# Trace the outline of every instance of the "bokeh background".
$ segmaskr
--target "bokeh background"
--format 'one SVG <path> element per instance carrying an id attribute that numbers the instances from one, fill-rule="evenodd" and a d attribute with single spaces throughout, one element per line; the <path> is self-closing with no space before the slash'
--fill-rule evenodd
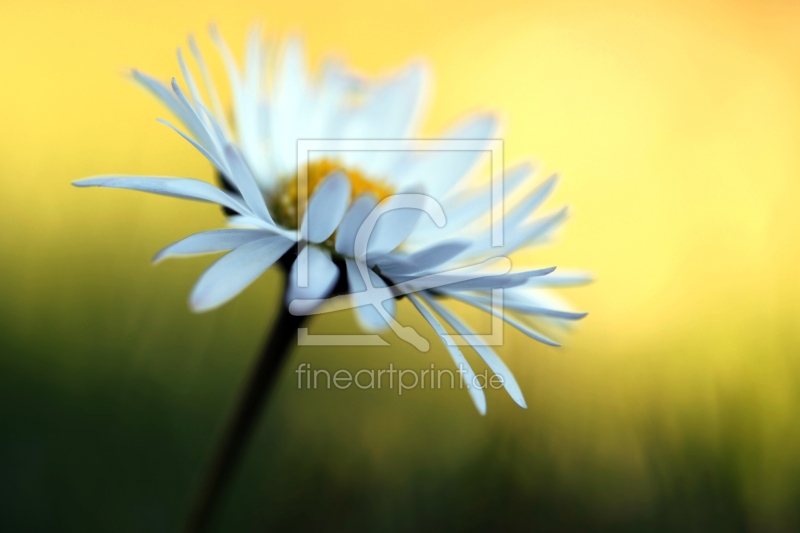
<path id="1" fill-rule="evenodd" d="M 238 55 L 249 23 L 261 19 L 270 34 L 298 33 L 306 39 L 311 66 L 332 51 L 368 75 L 386 72 L 413 58 L 427 58 L 436 78 L 423 133 L 430 136 L 469 110 L 490 108 L 504 115 L 506 162 L 530 158 L 565 177 L 551 206 L 569 203 L 574 214 L 557 245 L 537 252 L 536 263 L 590 269 L 597 283 L 563 293 L 589 314 L 559 350 L 539 345 L 508 329 L 502 354 L 521 383 L 530 408 L 518 409 L 502 391 L 490 393 L 487 417 L 478 416 L 465 391 L 359 391 L 297 390 L 292 373 L 282 380 L 219 517 L 219 531 L 314 528 L 318 530 L 677 531 L 795 531 L 800 529 L 800 292 L 797 239 L 800 222 L 800 4 L 792 0 L 609 0 L 334 2 L 1 1 L 0 6 L 0 452 L 0 528 L 4 531 L 171 531 L 179 528 L 222 421 L 278 307 L 279 272 L 272 270 L 234 302 L 213 313 L 192 315 L 185 304 L 189 289 L 212 257 L 150 265 L 151 254 L 177 238 L 221 224 L 221 212 L 211 206 L 129 192 L 73 189 L 71 180 L 106 173 L 178 175 L 213 180 L 212 168 L 188 144 L 154 120 L 167 112 L 123 75 L 132 66 L 164 78 L 179 74 L 173 50 L 193 31 L 220 73 L 205 28 L 214 19 Z M 449 358 L 442 346 L 422 355 L 389 335 L 392 348 L 297 349 L 288 368 L 307 362 L 318 368 L 447 367 Z M 316 318 L 312 332 L 355 331 L 352 316 Z M 424 327 L 404 301 L 401 321 Z"/>

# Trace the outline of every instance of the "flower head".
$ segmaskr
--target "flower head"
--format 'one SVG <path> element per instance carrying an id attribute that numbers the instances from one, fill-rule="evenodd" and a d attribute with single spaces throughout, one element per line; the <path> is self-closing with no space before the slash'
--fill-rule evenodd
<path id="1" fill-rule="evenodd" d="M 104 176 L 77 181 L 74 185 L 124 188 L 219 204 L 227 214 L 228 228 L 196 233 L 163 249 L 154 259 L 227 251 L 201 275 L 188 300 L 193 311 L 209 311 L 231 300 L 276 262 L 287 267 L 286 305 L 293 314 L 312 314 L 323 304 L 354 308 L 360 324 L 369 331 L 391 327 L 400 337 L 424 350 L 429 345 L 412 328 L 402 327 L 394 319 L 397 298 L 407 297 L 442 339 L 467 380 L 475 376 L 459 348 L 446 333 L 445 322 L 472 347 L 501 380 L 514 401 L 526 407 L 519 385 L 497 354 L 451 309 L 450 301 L 459 301 L 489 313 L 497 313 L 495 296 L 502 296 L 505 322 L 542 343 L 558 344 L 535 329 L 532 321 L 559 324 L 584 317 L 544 291 L 548 287 L 583 283 L 589 278 L 584 274 L 555 275 L 552 268 L 512 269 L 508 255 L 546 241 L 566 218 L 566 209 L 537 218 L 533 215 L 556 186 L 555 177 L 536 185 L 530 165 L 522 164 L 506 172 L 501 185 L 511 200 L 508 210 L 492 184 L 473 185 L 472 175 L 498 128 L 495 116 L 483 113 L 471 115 L 443 134 L 442 139 L 476 142 L 474 150 L 336 150 L 336 142 L 356 139 L 379 140 L 408 139 L 415 132 L 425 94 L 426 68 L 415 62 L 393 75 L 372 81 L 357 77 L 336 61 L 326 61 L 317 79 L 308 78 L 300 40 L 292 39 L 273 58 L 256 28 L 249 35 L 243 69 L 239 69 L 224 41 L 212 27 L 211 34 L 225 63 L 233 96 L 232 121 L 228 120 L 205 62 L 192 37 L 188 42 L 206 93 L 204 98 L 179 49 L 178 58 L 187 91 L 173 79 L 170 86 L 136 70 L 132 78 L 155 96 L 177 117 L 187 132 L 161 119 L 203 154 L 220 173 L 222 189 L 196 179 L 143 176 Z M 299 155 L 298 139 L 333 139 L 334 147 Z M 480 413 L 486 410 L 484 393 L 479 387 L 467 387 Z M 496 241 L 495 212 L 505 212 L 502 245 Z"/>

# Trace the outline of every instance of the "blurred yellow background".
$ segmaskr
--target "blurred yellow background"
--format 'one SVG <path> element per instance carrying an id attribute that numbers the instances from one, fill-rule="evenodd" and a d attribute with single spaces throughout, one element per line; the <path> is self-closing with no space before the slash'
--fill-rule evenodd
<path id="1" fill-rule="evenodd" d="M 249 23 L 263 20 L 268 35 L 302 34 L 312 67 L 331 51 L 364 73 L 380 74 L 421 56 L 433 66 L 434 90 L 423 132 L 429 136 L 476 107 L 497 110 L 505 118 L 506 163 L 532 158 L 564 179 L 551 205 L 570 204 L 573 216 L 555 246 L 539 251 L 536 263 L 592 270 L 596 283 L 563 293 L 589 314 L 559 350 L 533 344 L 510 330 L 501 353 L 521 383 L 530 409 L 520 411 L 504 393 L 490 393 L 488 417 L 478 417 L 465 392 L 413 392 L 403 398 L 381 391 L 298 391 L 286 376 L 278 404 L 271 407 L 228 505 L 228 524 L 309 524 L 292 501 L 331 501 L 327 524 L 397 530 L 426 523 L 450 509 L 489 502 L 514 525 L 533 524 L 554 531 L 634 523 L 654 531 L 706 523 L 700 530 L 790 531 L 799 526 L 800 474 L 800 282 L 797 278 L 800 178 L 800 4 L 787 0 L 397 2 L 389 4 L 357 0 L 335 2 L 4 2 L 0 6 L 0 210 L 1 419 L 3 426 L 0 519 L 12 524 L 121 531 L 168 530 L 180 522 L 188 492 L 276 307 L 279 273 L 272 271 L 232 303 L 208 315 L 191 315 L 185 304 L 191 286 L 211 257 L 150 266 L 152 253 L 187 234 L 220 226 L 222 216 L 216 207 L 128 192 L 73 189 L 70 181 L 107 173 L 172 175 L 214 180 L 208 163 L 177 135 L 154 121 L 168 113 L 123 75 L 132 66 L 165 79 L 179 74 L 174 51 L 192 31 L 220 74 L 205 26 L 215 20 L 239 57 Z M 423 356 L 392 337 L 393 349 L 299 350 L 289 368 L 303 361 L 321 367 L 449 364 L 442 346 Z M 355 328 L 351 315 L 319 318 L 312 329 Z M 404 301 L 403 321 L 419 321 Z"/>

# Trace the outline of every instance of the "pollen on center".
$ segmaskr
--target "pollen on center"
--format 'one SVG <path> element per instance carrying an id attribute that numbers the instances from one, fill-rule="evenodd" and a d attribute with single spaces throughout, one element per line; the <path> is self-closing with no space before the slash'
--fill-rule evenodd
<path id="1" fill-rule="evenodd" d="M 384 180 L 367 178 L 360 170 L 347 167 L 340 162 L 335 160 L 325 158 L 307 164 L 307 198 L 311 197 L 318 186 L 332 171 L 343 171 L 348 177 L 351 184 L 351 200 L 365 193 L 371 193 L 376 196 L 379 201 L 388 197 L 394 192 Z M 293 229 L 297 228 L 305 207 L 301 201 L 299 217 L 298 213 L 298 181 L 297 176 L 286 176 L 280 180 L 281 182 L 270 199 L 270 212 L 277 221 L 284 226 Z"/>

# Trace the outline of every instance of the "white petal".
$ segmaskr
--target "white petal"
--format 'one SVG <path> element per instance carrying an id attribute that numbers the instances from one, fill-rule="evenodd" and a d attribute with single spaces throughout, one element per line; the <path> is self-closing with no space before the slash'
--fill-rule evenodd
<path id="1" fill-rule="evenodd" d="M 349 290 L 356 305 L 355 309 L 357 318 L 361 326 L 368 331 L 379 331 L 386 328 L 388 324 L 379 311 L 374 305 L 367 303 L 366 295 L 367 287 L 364 279 L 355 261 L 347 258 L 346 262 Z M 372 270 L 367 268 L 372 287 L 376 288 L 385 289 L 387 286 L 383 279 Z M 396 302 L 394 298 L 389 298 L 380 303 L 390 317 L 394 317 L 396 313 Z"/>
<path id="2" fill-rule="evenodd" d="M 230 227 L 256 228 L 264 230 L 268 233 L 281 236 L 296 242 L 300 239 L 297 230 L 288 230 L 270 223 L 260 218 L 250 216 L 230 215 L 227 220 Z"/>
<path id="3" fill-rule="evenodd" d="M 182 50 L 178 47 L 177 54 L 178 62 L 185 81 L 189 88 L 193 103 L 196 105 L 202 104 L 202 99 L 194 79 L 185 62 L 183 57 Z"/>
<path id="4" fill-rule="evenodd" d="M 513 298 L 506 296 L 503 301 L 503 308 L 530 315 L 544 316 L 566 320 L 580 320 L 589 314 L 585 312 L 578 312 L 562 310 L 546 307 L 525 301 L 519 298 Z M 491 304 L 492 300 L 489 296 L 479 296 L 475 295 L 474 301 L 486 304 Z"/>
<path id="5" fill-rule="evenodd" d="M 416 131 L 423 108 L 429 74 L 427 64 L 416 62 L 408 66 L 402 74 L 398 83 L 392 90 L 396 95 L 397 104 L 383 110 L 384 114 L 380 115 L 381 131 L 383 138 L 404 138 L 412 134 Z M 389 171 L 389 167 L 381 170 Z"/>
<path id="6" fill-rule="evenodd" d="M 526 335 L 544 344 L 555 347 L 561 347 L 560 343 L 553 340 L 532 329 L 531 327 L 515 319 L 507 313 L 504 313 L 503 320 Z"/>
<path id="7" fill-rule="evenodd" d="M 174 78 L 173 77 L 171 84 L 173 91 L 186 110 L 186 116 L 183 122 L 193 134 L 199 143 L 205 147 L 210 153 L 218 153 L 222 148 L 207 127 L 205 123 L 196 110 L 188 100 Z"/>
<path id="8" fill-rule="evenodd" d="M 570 272 L 559 269 L 559 272 L 542 278 L 531 279 L 527 285 L 542 287 L 568 287 L 587 284 L 594 281 L 594 277 L 591 273 L 578 271 Z"/>
<path id="9" fill-rule="evenodd" d="M 244 70 L 244 81 L 247 86 L 250 93 L 257 96 L 262 94 L 265 74 L 266 60 L 266 48 L 262 42 L 262 35 L 261 26 L 257 24 L 251 27 L 248 33 L 245 53 Z"/>
<path id="10" fill-rule="evenodd" d="M 238 143 L 251 169 L 260 183 L 268 186 L 271 182 L 271 175 L 264 150 L 264 145 L 267 139 L 268 123 L 264 116 L 262 102 L 263 96 L 254 92 L 257 88 L 252 86 L 252 81 L 262 75 L 264 71 L 246 71 L 244 80 L 233 55 L 226 43 L 219 33 L 216 27 L 212 25 L 209 29 L 212 38 L 225 64 L 232 90 L 234 115 L 236 124 Z M 256 40 L 259 32 L 253 30 L 248 41 L 248 60 L 254 61 L 252 46 L 261 46 Z M 260 56 L 264 54 L 258 51 L 255 56 Z M 248 67 L 252 66 L 251 62 Z"/>
<path id="11" fill-rule="evenodd" d="M 275 235 L 244 244 L 222 257 L 210 266 L 198 280 L 190 296 L 190 307 L 196 312 L 211 310 L 222 305 L 237 295 L 249 285 L 291 248 L 294 243 L 290 240 Z"/>
<path id="12" fill-rule="evenodd" d="M 516 205 L 506 217 L 504 224 L 509 228 L 515 228 L 530 217 L 537 208 L 548 198 L 555 188 L 558 182 L 558 175 L 553 175 L 536 188 L 525 198 Z"/>
<path id="13" fill-rule="evenodd" d="M 241 76 L 235 60 L 227 44 L 219 32 L 215 25 L 212 24 L 209 28 L 210 35 L 225 65 L 235 102 L 241 99 L 242 85 Z"/>
<path id="14" fill-rule="evenodd" d="M 444 291 L 446 286 L 461 282 L 478 280 L 488 277 L 498 277 L 510 271 L 511 261 L 505 257 L 495 257 L 480 263 L 451 269 L 443 273 L 433 273 L 422 275 L 403 276 L 395 275 L 388 276 L 395 284 L 391 291 L 397 295 L 426 290 Z"/>
<path id="15" fill-rule="evenodd" d="M 301 234 L 304 239 L 314 243 L 323 242 L 331 236 L 341 221 L 347 209 L 350 200 L 351 188 L 349 178 L 342 172 L 336 171 L 327 176 L 317 187 L 310 199 L 301 227 Z"/>
<path id="16" fill-rule="evenodd" d="M 566 221 L 568 214 L 568 208 L 565 207 L 558 211 L 507 233 L 508 237 L 502 248 L 503 253 L 510 254 L 524 246 L 531 246 L 542 242 L 547 238 Z"/>
<path id="17" fill-rule="evenodd" d="M 328 59 L 323 64 L 320 75 L 320 81 L 315 90 L 313 105 L 314 112 L 310 113 L 307 134 L 311 139 L 323 139 L 332 137 L 331 128 L 339 124 L 337 120 L 339 114 L 344 112 L 342 108 L 349 89 L 349 81 L 338 62 Z"/>
<path id="18" fill-rule="evenodd" d="M 510 325 L 530 337 L 549 346 L 559 347 L 561 345 L 555 341 L 537 332 L 527 325 L 515 319 L 507 313 L 503 313 L 503 320 Z M 447 294 L 450 297 L 460 300 L 488 313 L 493 313 L 492 307 L 481 302 L 471 295 L 457 293 Z"/>
<path id="19" fill-rule="evenodd" d="M 381 208 L 385 210 L 378 219 L 370 235 L 367 248 L 369 254 L 382 253 L 387 253 L 398 247 L 414 229 L 417 223 L 424 213 L 423 209 L 408 207 L 392 207 L 406 204 L 402 195 L 394 195 L 384 200 L 381 204 Z M 429 199 L 432 203 L 434 200 Z"/>
<path id="20" fill-rule="evenodd" d="M 485 186 L 455 199 L 451 208 L 447 210 L 448 221 L 446 227 L 455 232 L 461 230 L 475 221 L 488 221 L 493 205 L 500 207 L 502 199 L 492 198 L 492 188 L 490 183 Z M 514 194 L 518 187 L 528 179 L 534 168 L 526 162 L 509 170 L 505 174 L 503 184 L 503 196 L 507 198 Z"/>
<path id="21" fill-rule="evenodd" d="M 554 271 L 556 267 L 547 267 L 547 268 L 489 276 L 491 275 L 450 284 L 441 289 L 448 293 L 464 291 L 481 290 L 515 287 L 526 283 L 531 277 L 544 276 Z"/>
<path id="22" fill-rule="evenodd" d="M 212 253 L 230 250 L 252 241 L 271 236 L 268 232 L 259 230 L 241 229 L 218 229 L 195 234 L 169 245 L 154 256 L 153 261 L 157 262 L 167 257 Z"/>
<path id="23" fill-rule="evenodd" d="M 221 124 L 227 137 L 230 138 L 230 127 L 227 120 L 227 117 L 222 106 L 215 86 L 209 72 L 206 64 L 193 36 L 189 35 L 189 45 L 201 74 L 206 91 L 209 97 L 216 121 Z"/>
<path id="24" fill-rule="evenodd" d="M 361 195 L 355 199 L 338 228 L 336 237 L 335 248 L 337 253 L 349 257 L 354 257 L 354 244 L 357 233 L 367 216 L 371 213 L 378 203 L 376 197 L 370 193 L 366 193 Z"/>
<path id="25" fill-rule="evenodd" d="M 468 176 L 470 172 L 486 154 L 483 150 L 470 150 L 468 151 L 445 151 L 427 152 L 422 156 L 412 160 L 411 164 L 404 164 L 397 171 L 390 174 L 390 178 L 395 185 L 400 186 L 411 184 L 424 183 L 431 195 L 435 198 L 442 198 L 454 190 L 457 183 Z M 483 146 L 488 147 L 489 143 L 497 131 L 498 122 L 495 116 L 487 114 L 476 114 L 459 123 L 439 136 L 444 139 L 457 139 L 486 140 Z"/>
<path id="26" fill-rule="evenodd" d="M 289 306 L 294 300 L 319 300 L 327 297 L 338 281 L 339 273 L 338 268 L 331 260 L 328 252 L 318 247 L 311 245 L 303 248 L 292 266 L 287 280 L 286 305 Z M 307 261 L 308 271 L 308 284 L 305 288 L 299 286 L 298 277 L 299 264 L 303 261 Z M 308 312 L 301 303 L 296 303 L 296 308 Z"/>
<path id="27" fill-rule="evenodd" d="M 179 118 L 184 125 L 189 128 L 193 135 L 197 136 L 197 132 L 191 127 L 192 120 L 191 115 L 191 111 L 183 106 L 183 105 L 177 97 L 165 84 L 154 78 L 137 70 L 133 70 L 131 74 L 134 80 L 164 104 L 173 114 Z"/>
<path id="28" fill-rule="evenodd" d="M 524 304 L 513 302 L 511 303 L 506 303 L 506 307 L 514 311 L 520 312 L 525 314 L 551 317 L 566 320 L 579 320 L 588 315 L 588 312 L 573 312 L 549 308 L 528 304 Z"/>
<path id="29" fill-rule="evenodd" d="M 468 390 L 473 401 L 480 414 L 485 415 L 486 411 L 486 401 L 483 389 L 473 386 L 475 375 L 469 364 L 457 346 L 444 343 L 455 363 L 463 373 L 464 385 Z M 409 299 L 433 328 L 443 341 L 447 332 L 431 312 L 413 295 L 408 295 Z"/>
<path id="30" fill-rule="evenodd" d="M 301 39 L 294 37 L 286 41 L 283 53 L 278 63 L 274 76 L 272 104 L 273 114 L 271 137 L 275 147 L 275 155 L 278 160 L 279 169 L 283 172 L 296 171 L 297 155 L 296 150 L 301 126 L 307 123 L 305 116 L 311 106 L 308 102 L 308 83 L 306 77 L 306 72 L 303 43 Z"/>
<path id="31" fill-rule="evenodd" d="M 262 41 L 260 26 L 252 26 L 248 35 L 244 66 L 242 88 L 236 106 L 236 123 L 239 141 L 242 151 L 245 155 L 251 169 L 261 183 L 267 183 L 267 177 L 271 174 L 266 151 L 269 140 L 272 117 L 266 100 L 267 90 L 265 86 L 268 64 L 266 47 Z"/>
<path id="32" fill-rule="evenodd" d="M 471 242 L 462 240 L 455 240 L 436 244 L 418 251 L 406 257 L 402 258 L 402 262 L 398 262 L 397 266 L 389 265 L 376 261 L 382 271 L 405 275 L 428 271 L 445 263 L 456 257 L 470 246 Z"/>
<path id="33" fill-rule="evenodd" d="M 568 210 L 566 207 L 556 212 L 522 226 L 514 228 L 506 226 L 505 233 L 505 240 L 502 247 L 492 247 L 491 229 L 486 230 L 474 238 L 471 248 L 464 253 L 465 258 L 476 259 L 490 255 L 495 256 L 499 254 L 509 255 L 522 248 L 536 245 L 541 243 L 563 224 L 567 217 Z"/>
<path id="34" fill-rule="evenodd" d="M 219 170 L 224 172 L 228 167 L 220 160 L 219 160 L 204 147 L 167 120 L 158 118 L 157 121 L 171 128 L 191 144 L 195 148 L 199 151 Z"/>
<path id="35" fill-rule="evenodd" d="M 347 138 L 384 139 L 396 139 L 405 138 L 415 131 L 422 111 L 426 85 L 427 69 L 423 63 L 417 62 L 408 66 L 395 76 L 380 85 L 373 93 L 360 113 L 360 122 L 343 135 Z M 403 156 L 403 152 L 393 151 L 364 151 L 347 155 L 357 156 L 356 166 L 363 168 L 372 175 L 387 175 L 391 172 L 396 161 Z"/>
<path id="36" fill-rule="evenodd" d="M 527 283 L 524 285 L 505 290 L 503 303 L 509 310 L 515 311 L 514 304 L 519 303 L 536 307 L 570 313 L 577 317 L 586 313 L 579 313 L 569 301 L 549 289 L 543 288 L 536 284 Z M 567 330 L 572 328 L 574 321 L 569 318 L 560 318 L 538 314 L 530 316 L 537 322 Z"/>
<path id="37" fill-rule="evenodd" d="M 246 163 L 234 145 L 229 144 L 225 148 L 224 152 L 230 171 L 230 178 L 251 210 L 254 215 L 274 224 L 273 220 L 265 205 L 264 198 L 255 180 Z"/>
<path id="38" fill-rule="evenodd" d="M 118 176 L 104 176 L 74 181 L 73 185 L 79 187 L 91 187 L 96 186 L 100 187 L 136 190 L 162 195 L 186 199 L 215 203 L 229 208 L 240 213 L 249 213 L 249 210 L 231 195 L 205 182 L 199 180 L 186 178 L 174 178 L 139 176 L 134 177 Z"/>
<path id="39" fill-rule="evenodd" d="M 508 255 L 525 246 L 530 246 L 540 243 L 565 221 L 568 211 L 566 207 L 556 212 L 531 222 L 526 222 L 530 217 L 531 213 L 548 197 L 557 183 L 557 176 L 554 175 L 539 186 L 510 210 L 503 220 L 505 239 L 502 248 L 492 247 L 492 227 L 485 229 L 474 237 L 472 246 L 467 255 L 475 258 L 484 254 L 495 254 L 502 253 Z"/>
<path id="40" fill-rule="evenodd" d="M 501 376 L 503 380 L 503 384 L 506 390 L 513 400 L 523 408 L 527 407 L 522 392 L 511 371 L 494 351 L 488 346 L 479 340 L 475 338 L 475 333 L 454 314 L 445 307 L 436 303 L 434 299 L 426 296 L 423 292 L 422 297 L 434 311 L 438 313 L 445 321 L 449 323 L 458 334 L 466 337 L 473 349 L 477 352 L 494 374 Z"/>
<path id="41" fill-rule="evenodd" d="M 424 94 L 427 75 L 427 66 L 420 62 L 415 62 L 403 68 L 400 72 L 388 79 L 379 83 L 368 97 L 363 108 L 359 109 L 360 120 L 352 125 L 350 130 L 345 132 L 345 138 L 359 138 L 365 135 L 371 139 L 394 139 L 406 137 L 415 126 L 420 113 L 420 107 Z"/>

